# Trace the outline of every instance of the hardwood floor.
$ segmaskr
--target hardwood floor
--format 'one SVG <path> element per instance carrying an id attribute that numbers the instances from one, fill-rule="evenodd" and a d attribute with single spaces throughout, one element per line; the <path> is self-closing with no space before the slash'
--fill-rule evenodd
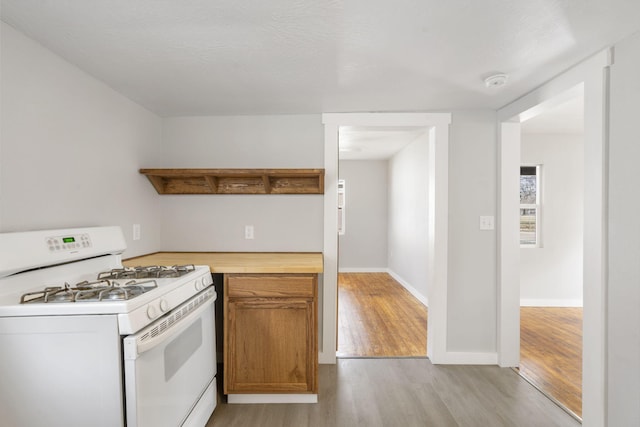
<path id="1" fill-rule="evenodd" d="M 381 357 L 426 356 L 427 322 L 427 308 L 387 273 L 340 273 L 338 277 L 338 357 Z"/>
<path id="2" fill-rule="evenodd" d="M 230 405 L 221 400 L 206 426 L 305 427 L 376 426 L 491 427 L 554 427 L 579 427 L 579 423 L 512 370 L 495 366 L 434 366 L 427 358 L 366 358 L 377 357 L 425 356 L 427 309 L 387 274 L 340 273 L 339 278 L 339 355 L 364 358 L 342 358 L 334 365 L 319 365 L 319 402 L 315 404 L 272 404 Z M 581 414 L 581 404 L 575 404 L 561 396 L 575 397 L 580 394 L 581 363 L 581 309 L 548 310 L 526 307 L 521 311 L 521 373 L 577 414 Z M 571 312 L 570 320 L 565 316 Z"/>
<path id="3" fill-rule="evenodd" d="M 426 357 L 427 321 L 427 309 L 387 273 L 340 273 L 338 279 L 338 357 Z M 582 308 L 521 307 L 521 358 L 519 372 L 541 390 L 578 416 L 582 415 L 581 385 L 582 381 Z"/>
<path id="4" fill-rule="evenodd" d="M 398 359 L 338 359 L 337 365 L 319 365 L 319 400 L 317 404 L 219 404 L 206 427 L 228 426 L 277 427 L 349 427 L 353 426 L 380 427 L 402 426 L 409 427 L 580 427 L 578 422 L 540 393 L 511 369 L 494 366 L 435 366 L 427 359 L 402 358 Z"/>
<path id="5" fill-rule="evenodd" d="M 582 412 L 582 308 L 534 307 L 521 307 L 521 332 L 520 373 L 542 390 L 580 417 Z"/>

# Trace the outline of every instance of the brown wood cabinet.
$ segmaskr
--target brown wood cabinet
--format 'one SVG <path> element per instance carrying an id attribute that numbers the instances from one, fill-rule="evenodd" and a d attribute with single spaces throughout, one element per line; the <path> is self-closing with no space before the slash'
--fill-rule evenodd
<path id="1" fill-rule="evenodd" d="M 247 393 L 304 393 L 317 394 L 318 349 L 317 324 L 317 274 L 226 274 L 224 280 L 224 394 Z"/>

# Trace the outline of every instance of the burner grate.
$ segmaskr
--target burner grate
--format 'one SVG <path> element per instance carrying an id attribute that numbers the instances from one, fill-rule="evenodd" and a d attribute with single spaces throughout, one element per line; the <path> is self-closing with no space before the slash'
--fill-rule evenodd
<path id="1" fill-rule="evenodd" d="M 193 264 L 189 265 L 159 266 L 148 266 L 126 267 L 114 269 L 110 271 L 100 273 L 97 279 L 134 279 L 157 278 L 173 278 L 182 276 L 195 270 L 195 266 Z"/>
<path id="2" fill-rule="evenodd" d="M 21 304 L 34 303 L 92 302 L 101 301 L 122 301 L 131 299 L 157 287 L 158 286 L 155 280 L 148 280 L 140 281 L 132 280 L 123 284 L 107 279 L 102 279 L 92 282 L 85 281 L 78 283 L 73 288 L 67 283 L 62 287 L 46 287 L 44 290 L 23 294 L 20 301 Z"/>

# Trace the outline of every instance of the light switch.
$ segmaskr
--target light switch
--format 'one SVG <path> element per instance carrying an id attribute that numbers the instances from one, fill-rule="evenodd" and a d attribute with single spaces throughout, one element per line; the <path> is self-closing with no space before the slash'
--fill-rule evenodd
<path id="1" fill-rule="evenodd" d="M 480 216 L 480 230 L 494 230 L 494 216 Z"/>
<path id="2" fill-rule="evenodd" d="M 141 231 L 140 224 L 133 224 L 133 232 L 132 234 L 133 240 L 140 240 L 141 236 Z"/>
<path id="3" fill-rule="evenodd" d="M 253 225 L 246 225 L 245 228 L 245 239 L 254 239 L 254 229 Z"/>

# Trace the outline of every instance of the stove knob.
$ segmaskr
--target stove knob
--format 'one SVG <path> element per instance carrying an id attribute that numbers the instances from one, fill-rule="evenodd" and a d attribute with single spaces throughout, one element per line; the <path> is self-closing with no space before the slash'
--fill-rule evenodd
<path id="1" fill-rule="evenodd" d="M 153 319 L 157 316 L 156 311 L 156 310 L 153 306 L 149 305 L 147 309 L 147 315 L 149 319 Z"/>
<path id="2" fill-rule="evenodd" d="M 168 302 L 166 300 L 162 299 L 160 302 L 160 309 L 162 312 L 166 312 L 168 310 L 169 306 Z"/>
<path id="3" fill-rule="evenodd" d="M 201 288 L 200 289 L 200 284 L 199 280 L 195 280 L 194 283 L 196 292 L 197 290 L 198 292 Z"/>

